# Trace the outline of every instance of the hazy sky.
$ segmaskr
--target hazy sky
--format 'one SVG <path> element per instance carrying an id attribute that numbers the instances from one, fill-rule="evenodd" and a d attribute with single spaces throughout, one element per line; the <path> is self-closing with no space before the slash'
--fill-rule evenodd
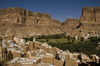
<path id="1" fill-rule="evenodd" d="M 87 7 L 85 6 L 90 7 L 95 7 L 100 6 L 100 0 L 0 0 L 0 9 L 6 8 L 9 7 L 19 7 L 29 10 L 33 12 L 37 12 L 46 13 L 50 14 L 52 18 L 57 19 L 62 22 L 66 20 L 66 18 L 78 18 L 79 19 L 81 15 L 82 11 L 82 7 Z"/>

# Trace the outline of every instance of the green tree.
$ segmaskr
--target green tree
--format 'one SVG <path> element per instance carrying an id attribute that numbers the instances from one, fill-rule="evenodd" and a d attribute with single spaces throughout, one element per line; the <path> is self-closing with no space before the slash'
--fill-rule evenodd
<path id="1" fill-rule="evenodd" d="M 67 37 L 68 41 L 70 41 L 70 36 Z"/>
<path id="2" fill-rule="evenodd" d="M 74 39 L 72 39 L 72 42 L 74 42 Z"/>
<path id="3" fill-rule="evenodd" d="M 48 39 L 45 41 L 48 42 L 50 40 Z"/>
<path id="4" fill-rule="evenodd" d="M 84 41 L 84 37 L 81 37 L 81 42 Z"/>

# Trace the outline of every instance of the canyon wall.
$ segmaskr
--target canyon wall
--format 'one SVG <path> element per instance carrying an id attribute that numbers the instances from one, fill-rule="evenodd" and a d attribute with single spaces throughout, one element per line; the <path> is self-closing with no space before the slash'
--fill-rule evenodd
<path id="1" fill-rule="evenodd" d="M 52 19 L 50 15 L 45 13 L 36 12 L 32 12 L 28 10 L 22 8 L 14 7 L 16 8 L 11 7 L 10 8 L 0 9 L 0 32 L 4 34 L 11 34 L 23 36 L 22 35 L 26 36 L 25 35 L 27 36 L 33 33 L 36 33 L 42 35 L 47 35 L 56 34 L 63 33 L 60 29 L 59 27 L 61 27 L 60 21 L 56 20 L 57 19 Z"/>
<path id="2" fill-rule="evenodd" d="M 99 30 L 100 24 L 100 7 L 83 7 L 82 10 L 82 14 L 80 18 L 81 25 L 81 29 L 84 31 L 87 31 L 85 32 L 92 31 L 90 32 L 95 31 L 100 32 L 100 28 Z"/>
<path id="3" fill-rule="evenodd" d="M 8 8 L 0 9 L 0 33 L 6 34 L 10 34 L 22 36 L 28 36 L 33 33 L 39 34 L 42 35 L 50 35 L 64 33 L 71 33 L 75 34 L 73 33 L 77 32 L 77 35 L 80 31 L 87 32 L 92 31 L 96 31 L 100 32 L 100 7 L 83 7 L 82 10 L 82 14 L 80 18 L 81 19 L 68 18 L 63 22 L 62 23 L 58 20 L 56 19 L 52 19 L 50 15 L 46 13 L 34 12 L 21 8 L 17 7 L 12 7 Z"/>

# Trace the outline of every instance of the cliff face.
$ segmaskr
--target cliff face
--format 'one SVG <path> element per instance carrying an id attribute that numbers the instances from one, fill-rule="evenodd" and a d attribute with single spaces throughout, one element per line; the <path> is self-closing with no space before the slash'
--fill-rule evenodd
<path id="1" fill-rule="evenodd" d="M 3 22 L 15 23 L 20 24 L 31 25 L 35 25 L 44 26 L 47 25 L 45 26 L 50 26 L 51 16 L 49 14 L 43 13 L 38 13 L 40 12 L 34 13 L 28 10 L 26 10 L 22 8 L 16 8 L 18 7 L 14 8 L 10 8 L 0 9 L 0 18 L 2 21 Z"/>
<path id="2" fill-rule="evenodd" d="M 16 8 L 18 7 L 14 8 L 10 8 L 0 9 L 0 19 L 2 19 L 2 22 L 17 23 L 24 24 L 26 23 L 27 14 L 28 15 L 32 16 L 34 14 L 30 11 L 26 10 L 22 8 Z"/>
<path id="3" fill-rule="evenodd" d="M 34 13 L 28 10 L 26 10 L 22 8 L 14 7 L 16 8 L 10 8 L 0 9 L 0 32 L 4 33 L 5 34 L 11 34 L 23 36 L 27 36 L 33 33 L 38 33 L 36 34 L 44 35 L 42 34 L 47 35 L 54 34 L 63 33 L 60 29 L 59 27 L 61 27 L 60 21 L 56 20 L 57 19 L 52 19 L 50 15 L 45 13 L 36 12 Z"/>
<path id="4" fill-rule="evenodd" d="M 80 19 L 67 18 L 67 20 L 62 23 L 58 20 L 56 19 L 52 19 L 50 15 L 45 13 L 36 12 L 32 12 L 28 10 L 22 8 L 14 7 L 16 8 L 11 7 L 11 8 L 0 9 L 0 33 L 7 34 L 11 34 L 15 35 L 24 36 L 24 37 L 28 36 L 33 33 L 39 34 L 42 35 L 49 35 L 54 34 L 67 33 L 65 32 L 72 33 L 77 32 L 77 35 L 79 31 L 89 32 L 90 31 L 96 31 L 100 32 L 100 28 L 99 30 L 100 24 L 100 7 L 83 7 L 82 10 L 82 14 L 80 18 Z"/>
<path id="5" fill-rule="evenodd" d="M 62 23 L 62 31 L 66 32 L 70 32 L 75 29 L 77 29 L 77 28 L 79 25 L 79 19 L 67 18 L 65 22 Z"/>
<path id="6" fill-rule="evenodd" d="M 100 7 L 83 7 L 82 10 L 82 14 L 80 18 L 81 25 L 81 29 L 88 32 L 89 31 L 95 31 L 100 32 L 100 28 L 99 30 L 100 24 Z"/>
<path id="7" fill-rule="evenodd" d="M 82 14 L 80 18 L 80 21 L 93 22 L 100 22 L 100 7 L 83 7 L 82 10 Z"/>

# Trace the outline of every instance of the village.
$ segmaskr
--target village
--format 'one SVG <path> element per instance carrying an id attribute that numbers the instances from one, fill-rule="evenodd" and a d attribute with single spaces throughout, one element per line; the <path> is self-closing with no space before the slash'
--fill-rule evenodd
<path id="1" fill-rule="evenodd" d="M 44 43 L 36 41 L 35 37 L 33 37 L 33 41 L 30 41 L 26 42 L 25 39 L 21 38 L 23 37 L 10 35 L 4 34 L 6 35 L 0 35 L 0 66 L 99 66 L 100 64 L 100 57 L 99 57 L 96 55 L 95 54 L 88 56 L 86 54 L 82 53 L 75 53 L 77 52 L 71 53 L 66 47 L 66 51 L 64 51 L 56 47 L 53 47 L 48 44 L 49 43 L 43 42 Z"/>
<path id="2" fill-rule="evenodd" d="M 100 66 L 100 0 L 0 0 L 0 66 Z"/>
<path id="3" fill-rule="evenodd" d="M 81 39 L 82 36 L 84 39 L 87 39 L 91 37 L 100 37 L 100 33 L 96 31 L 87 32 L 83 31 L 79 31 L 81 32 L 76 33 L 78 32 L 71 33 L 67 33 L 64 35 L 68 36 L 75 37 L 75 39 Z"/>

